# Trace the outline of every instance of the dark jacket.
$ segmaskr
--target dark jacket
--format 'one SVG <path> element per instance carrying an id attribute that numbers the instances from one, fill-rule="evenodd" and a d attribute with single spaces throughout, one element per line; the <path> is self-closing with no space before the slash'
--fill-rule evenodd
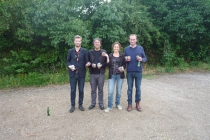
<path id="1" fill-rule="evenodd" d="M 104 56 L 100 55 L 99 60 L 99 61 L 102 65 L 102 67 L 100 69 L 100 74 L 104 74 L 105 72 L 106 67 L 107 63 L 107 58 Z M 92 64 L 93 63 L 95 58 L 94 57 L 94 51 L 92 48 L 90 51 L 89 49 L 88 55 L 88 59 L 91 64 Z M 92 65 L 91 66 L 90 64 L 89 69 L 90 74 L 93 68 Z M 101 55 L 102 53 L 103 52 L 107 53 L 106 50 L 101 49 L 100 52 Z"/>
<path id="2" fill-rule="evenodd" d="M 71 65 L 73 65 L 78 69 L 78 73 L 79 77 L 85 77 L 86 73 L 86 68 L 85 66 L 88 62 L 88 53 L 86 49 L 81 47 L 80 50 L 78 61 L 78 62 L 76 61 L 75 54 L 75 48 L 69 49 L 66 62 L 67 66 L 67 67 Z M 73 77 L 75 75 L 76 71 L 73 71 L 68 68 L 70 77 Z"/>
<path id="3" fill-rule="evenodd" d="M 111 79 L 112 77 L 112 72 L 113 74 L 112 69 L 113 71 L 112 67 L 112 63 L 113 53 L 112 53 L 110 54 L 109 55 L 109 63 L 107 63 L 107 65 L 109 69 L 109 73 L 108 78 Z M 122 53 L 120 53 L 120 66 L 123 66 L 124 67 L 124 71 L 126 67 L 126 62 L 124 56 L 124 54 Z M 125 74 L 126 73 L 122 72 L 120 74 L 121 79 L 124 79 L 125 78 Z"/>

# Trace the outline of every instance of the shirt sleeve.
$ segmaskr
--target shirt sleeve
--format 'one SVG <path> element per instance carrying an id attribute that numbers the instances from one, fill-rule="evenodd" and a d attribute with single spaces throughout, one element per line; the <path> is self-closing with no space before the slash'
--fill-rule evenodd
<path id="1" fill-rule="evenodd" d="M 88 52 L 85 48 L 84 52 L 85 50 L 85 63 L 86 65 L 89 61 L 88 56 Z"/>
<path id="2" fill-rule="evenodd" d="M 107 65 L 107 58 L 105 56 L 105 60 L 102 64 L 102 66 L 104 69 Z M 107 53 L 104 49 L 103 52 Z"/>
<path id="3" fill-rule="evenodd" d="M 144 53 L 144 48 L 142 46 L 142 62 L 146 62 L 147 58 L 145 52 Z"/>
<path id="4" fill-rule="evenodd" d="M 68 52 L 66 62 L 67 67 L 71 65 L 71 48 Z"/>

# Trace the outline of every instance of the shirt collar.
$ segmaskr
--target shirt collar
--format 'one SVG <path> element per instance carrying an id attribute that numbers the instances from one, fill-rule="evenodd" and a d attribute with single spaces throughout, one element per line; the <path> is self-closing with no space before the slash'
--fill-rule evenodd
<path id="1" fill-rule="evenodd" d="M 76 50 L 76 46 L 75 48 L 74 46 L 75 52 L 78 52 Z M 81 46 L 78 51 L 79 53 L 81 49 Z"/>
<path id="2" fill-rule="evenodd" d="M 131 45 L 128 46 L 131 48 L 133 48 Z M 137 47 L 137 43 L 136 46 L 134 48 L 136 48 Z"/>

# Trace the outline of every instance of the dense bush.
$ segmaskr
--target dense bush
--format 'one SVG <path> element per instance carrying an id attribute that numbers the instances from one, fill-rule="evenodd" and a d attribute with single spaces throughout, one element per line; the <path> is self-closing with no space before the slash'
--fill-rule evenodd
<path id="1" fill-rule="evenodd" d="M 148 63 L 162 64 L 168 67 L 181 65 L 186 66 L 186 62 L 195 62 L 197 61 L 210 62 L 210 0 L 184 0 L 180 1 L 166 0 L 113 0 L 109 2 L 102 0 L 15 0 L 0 0 L 0 49 L 1 53 L 0 58 L 0 73 L 5 75 L 19 73 L 31 73 L 36 72 L 43 73 L 46 71 L 54 72 L 65 67 L 65 61 L 68 49 L 73 47 L 73 36 L 79 33 L 83 38 L 83 46 L 88 49 L 92 48 L 92 38 L 97 37 L 102 38 L 103 46 L 108 52 L 111 52 L 111 44 L 115 41 L 120 41 L 124 48 L 128 43 L 128 38 L 129 34 L 134 33 L 138 34 L 138 43 L 144 46 L 148 59 Z"/>
<path id="2" fill-rule="evenodd" d="M 210 62 L 210 22 L 210 0 L 170 0 L 141 0 L 141 3 L 146 6 L 148 6 L 148 11 L 154 20 L 152 23 L 158 27 L 162 37 L 161 36 L 162 41 L 160 43 L 168 42 L 166 47 L 170 47 L 173 51 L 176 58 L 184 58 L 186 62 L 195 61 L 199 61 Z M 163 56 L 167 56 L 163 50 L 164 54 Z M 163 57 L 164 60 L 168 58 Z"/>

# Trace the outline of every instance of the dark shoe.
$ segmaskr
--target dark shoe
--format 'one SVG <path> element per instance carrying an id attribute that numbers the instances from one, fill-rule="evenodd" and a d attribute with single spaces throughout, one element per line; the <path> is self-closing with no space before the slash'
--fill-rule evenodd
<path id="1" fill-rule="evenodd" d="M 75 106 L 71 106 L 71 107 L 69 111 L 70 113 L 74 112 L 75 108 Z"/>
<path id="2" fill-rule="evenodd" d="M 128 111 L 130 112 L 132 109 L 132 105 L 128 105 L 127 110 Z"/>
<path id="3" fill-rule="evenodd" d="M 82 111 L 85 111 L 85 108 L 81 105 L 79 105 L 79 109 Z"/>
<path id="4" fill-rule="evenodd" d="M 96 106 L 94 105 L 90 105 L 89 108 L 90 111 L 92 109 Z"/>
<path id="5" fill-rule="evenodd" d="M 141 106 L 140 108 L 139 102 L 136 102 L 136 107 L 137 111 L 141 111 Z"/>
<path id="6" fill-rule="evenodd" d="M 99 105 L 100 109 L 103 110 L 104 110 L 104 106 L 103 105 Z"/>

